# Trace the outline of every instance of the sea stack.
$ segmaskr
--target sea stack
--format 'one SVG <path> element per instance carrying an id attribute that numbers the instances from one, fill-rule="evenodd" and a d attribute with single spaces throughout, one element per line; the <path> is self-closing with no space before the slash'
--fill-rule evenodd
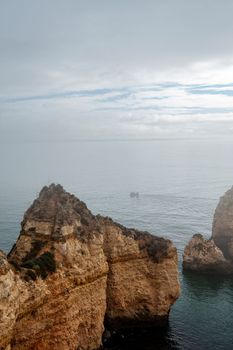
<path id="1" fill-rule="evenodd" d="M 224 255 L 226 259 L 233 260 L 233 187 L 225 193 L 220 199 L 219 203 L 215 211 L 213 223 L 212 237 L 216 245 L 220 248 Z"/>
<path id="2" fill-rule="evenodd" d="M 177 252 L 171 241 L 154 236 L 148 233 L 126 228 L 110 219 L 99 215 L 94 216 L 82 201 L 67 192 L 59 185 L 53 184 L 42 189 L 39 196 L 25 213 L 21 226 L 21 234 L 7 257 L 2 251 L 0 257 L 0 350 L 39 350 L 54 349 L 58 350 L 97 349 L 101 347 L 104 330 L 116 332 L 119 328 L 141 326 L 159 326 L 166 322 L 171 306 L 179 296 L 180 288 L 178 279 Z"/>
<path id="3" fill-rule="evenodd" d="M 195 234 L 189 242 L 185 248 L 183 256 L 183 269 L 197 272 L 212 273 L 230 274 L 233 273 L 233 267 L 230 261 L 225 258 L 222 251 L 216 245 L 212 239 L 205 239 L 202 234 Z"/>
<path id="4" fill-rule="evenodd" d="M 214 215 L 212 231 L 212 235 L 210 239 L 206 239 L 200 234 L 195 234 L 185 248 L 183 258 L 183 266 L 184 270 L 189 270 L 208 273 L 219 272 L 222 274 L 233 274 L 233 187 L 225 193 L 220 199 Z"/>

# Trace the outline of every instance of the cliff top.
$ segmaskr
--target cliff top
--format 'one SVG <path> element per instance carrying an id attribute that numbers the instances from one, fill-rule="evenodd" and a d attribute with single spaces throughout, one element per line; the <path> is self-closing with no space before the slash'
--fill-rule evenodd
<path id="1" fill-rule="evenodd" d="M 65 191 L 61 185 L 52 183 L 51 185 L 43 187 L 39 194 L 39 196 L 25 213 L 23 223 L 27 220 L 44 221 L 55 223 L 62 225 L 72 225 L 75 219 L 81 220 L 82 223 L 86 224 L 95 219 L 91 212 L 87 207 L 86 204 L 73 195 Z"/>
<path id="2" fill-rule="evenodd" d="M 107 242 L 110 234 L 112 242 L 109 247 L 104 250 L 113 252 L 120 249 L 122 257 L 127 256 L 126 247 L 130 239 L 135 241 L 138 250 L 155 262 L 176 254 L 176 250 L 171 241 L 163 238 L 152 235 L 150 233 L 133 229 L 127 228 L 120 224 L 115 222 L 110 218 L 99 216 L 101 215 L 94 216 L 84 203 L 73 195 L 65 191 L 61 185 L 52 184 L 42 188 L 37 199 L 33 203 L 26 212 L 23 220 L 21 224 L 22 227 L 20 235 L 16 243 L 8 255 L 9 261 L 20 266 L 24 266 L 33 259 L 41 259 L 42 254 L 47 254 L 42 260 L 48 260 L 47 252 L 54 254 L 55 260 L 57 256 L 64 261 L 69 261 L 78 259 L 74 250 L 72 260 L 65 254 L 57 253 L 59 249 L 62 250 L 67 249 L 61 245 L 72 239 L 74 246 L 78 240 L 81 243 L 91 243 L 94 238 L 103 235 L 102 239 Z M 41 261 L 40 260 L 36 262 L 37 266 Z M 114 236 L 119 237 L 114 241 Z M 57 243 L 61 244 L 60 249 Z M 106 247 L 110 243 L 105 243 Z"/>

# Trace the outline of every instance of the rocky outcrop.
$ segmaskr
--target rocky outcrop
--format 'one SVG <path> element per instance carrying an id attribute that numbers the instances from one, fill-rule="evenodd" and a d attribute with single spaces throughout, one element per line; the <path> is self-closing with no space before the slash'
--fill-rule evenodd
<path id="1" fill-rule="evenodd" d="M 36 350 L 53 349 L 59 350 L 96 349 L 101 346 L 103 329 L 115 330 L 120 327 L 126 327 L 144 324 L 151 325 L 161 323 L 166 320 L 171 307 L 179 295 L 179 288 L 176 250 L 169 240 L 153 236 L 148 233 L 126 228 L 107 218 L 93 215 L 84 204 L 74 196 L 64 191 L 60 184 L 42 188 L 39 196 L 25 214 L 20 235 L 16 243 L 7 257 L 1 251 L 0 258 L 0 349 L 23 350 L 32 349 Z"/>
<path id="2" fill-rule="evenodd" d="M 221 197 L 218 205 L 215 211 L 213 222 L 212 233 L 211 239 L 205 240 L 202 235 L 198 234 L 194 235 L 188 244 L 185 248 L 183 256 L 183 266 L 184 270 L 189 270 L 203 272 L 219 272 L 222 274 L 233 274 L 233 201 L 233 187 Z"/>
<path id="3" fill-rule="evenodd" d="M 224 274 L 229 274 L 233 273 L 233 268 L 232 263 L 226 260 L 221 250 L 217 247 L 212 239 L 207 240 L 200 234 L 195 234 L 185 248 L 183 258 L 183 269 L 200 272 L 214 273 L 218 272 Z"/>
<path id="4" fill-rule="evenodd" d="M 225 193 L 220 199 L 219 203 L 215 211 L 213 223 L 212 237 L 215 243 L 222 251 L 225 257 L 229 259 L 233 260 L 233 187 Z"/>

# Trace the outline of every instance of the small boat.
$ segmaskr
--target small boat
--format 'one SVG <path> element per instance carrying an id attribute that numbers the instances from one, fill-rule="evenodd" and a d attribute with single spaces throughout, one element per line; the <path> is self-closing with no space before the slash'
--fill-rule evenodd
<path id="1" fill-rule="evenodd" d="M 130 197 L 133 198 L 139 198 L 139 192 L 130 192 Z"/>

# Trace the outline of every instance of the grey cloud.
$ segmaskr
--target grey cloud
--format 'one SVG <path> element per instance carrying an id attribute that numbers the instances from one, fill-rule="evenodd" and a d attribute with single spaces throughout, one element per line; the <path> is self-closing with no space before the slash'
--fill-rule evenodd
<path id="1" fill-rule="evenodd" d="M 190 67 L 201 62 L 214 62 L 219 71 L 232 66 L 233 58 L 232 33 L 233 29 L 233 2 L 229 0 L 143 0 L 94 1 L 68 0 L 43 0 L 39 1 L 23 0 L 8 0 L 0 3 L 0 138 L 41 139 L 51 137 L 55 139 L 117 137 L 139 137 L 163 132 L 166 123 L 158 118 L 158 123 L 164 124 L 162 129 L 148 131 L 143 129 L 145 120 L 153 115 L 168 115 L 170 128 L 172 129 L 172 115 L 177 116 L 185 113 L 193 118 L 202 113 L 204 122 L 207 114 L 229 114 L 233 106 L 231 100 L 233 83 L 218 82 L 211 84 L 207 78 L 202 78 L 202 83 L 194 82 Z M 172 78 L 169 83 L 171 72 L 175 74 L 180 70 L 184 72 L 186 84 Z M 219 130 L 211 119 L 206 127 L 212 122 L 211 130 Z M 173 131 L 179 136 L 183 133 L 174 127 Z M 131 123 L 127 118 L 132 111 Z M 215 100 L 215 97 L 228 100 Z"/>

